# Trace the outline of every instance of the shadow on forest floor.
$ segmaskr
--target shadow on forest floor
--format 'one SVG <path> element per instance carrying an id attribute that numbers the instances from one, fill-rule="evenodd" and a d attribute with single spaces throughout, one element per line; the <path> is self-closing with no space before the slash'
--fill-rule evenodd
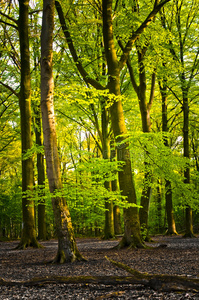
<path id="1" fill-rule="evenodd" d="M 146 272 L 150 274 L 164 274 L 185 276 L 189 278 L 195 278 L 199 277 L 199 236 L 193 239 L 189 238 L 184 239 L 180 236 L 169 237 L 165 236 L 156 236 L 153 243 L 147 243 L 147 245 L 153 248 L 147 249 L 125 249 L 119 250 L 112 248 L 118 244 L 118 240 L 103 240 L 92 238 L 77 238 L 78 248 L 89 261 L 83 262 L 77 262 L 60 265 L 46 263 L 55 257 L 57 249 L 57 240 L 52 240 L 40 243 L 45 247 L 41 249 L 13 250 L 17 245 L 19 241 L 7 242 L 0 242 L 0 277 L 5 280 L 18 281 L 25 281 L 36 277 L 59 276 L 130 276 L 126 271 L 114 266 L 105 259 L 105 256 L 113 260 L 123 263 L 136 270 L 142 272 Z M 63 283 L 53 284 L 47 284 L 35 287 L 19 286 L 0 286 L 0 299 L 85 299 L 189 299 L 199 299 L 199 294 L 192 292 L 181 293 L 173 292 L 159 292 L 139 285 L 125 284 L 119 285 L 89 284 L 82 283 L 72 284 L 67 284 Z M 167 244 L 165 248 L 157 247 L 162 244 Z"/>

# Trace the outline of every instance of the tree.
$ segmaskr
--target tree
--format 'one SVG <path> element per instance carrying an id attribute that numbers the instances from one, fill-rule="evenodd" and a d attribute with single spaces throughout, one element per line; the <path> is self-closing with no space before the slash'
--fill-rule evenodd
<path id="1" fill-rule="evenodd" d="M 62 194 L 62 184 L 61 179 L 59 157 L 58 153 L 56 132 L 55 123 L 53 97 L 54 88 L 53 79 L 52 62 L 53 56 L 52 49 L 54 21 L 54 9 L 55 5 L 53 0 L 44 0 L 43 7 L 42 32 L 41 35 L 41 102 L 42 120 L 44 139 L 45 154 L 47 167 L 47 173 L 50 191 L 52 195 L 52 201 L 55 219 L 56 231 L 58 238 L 58 251 L 54 262 L 65 263 L 83 259 L 77 247 L 75 239 L 70 215 L 66 200 Z"/>
<path id="2" fill-rule="evenodd" d="M 33 159 L 31 154 L 28 154 L 32 147 L 31 120 L 31 112 L 30 99 L 31 95 L 30 72 L 30 63 L 29 44 L 28 21 L 28 17 L 29 1 L 21 0 L 19 3 L 19 34 L 20 46 L 21 68 L 20 97 L 19 98 L 21 121 L 21 130 L 22 152 L 22 191 L 23 195 L 22 197 L 23 219 L 23 226 L 22 237 L 20 242 L 17 248 L 24 248 L 28 246 L 39 247 L 36 237 L 34 214 L 34 204 L 31 199 L 31 195 L 28 191 L 32 192 L 34 179 L 33 176 Z"/>
<path id="3" fill-rule="evenodd" d="M 166 178 L 165 181 L 165 189 L 166 207 L 167 221 L 168 225 L 168 229 L 166 233 L 169 235 L 175 235 L 177 234 L 175 222 L 174 217 L 173 205 L 172 192 L 172 187 L 171 182 L 170 180 Z M 169 148 L 168 136 L 167 138 L 168 128 L 168 122 L 167 113 L 168 115 L 167 108 L 167 88 L 166 79 L 164 78 L 162 83 L 163 84 L 159 83 L 162 100 L 162 130 L 164 135 L 165 133 L 164 141 L 164 145 Z"/>
<path id="4" fill-rule="evenodd" d="M 197 25 L 197 17 L 198 7 L 195 1 L 191 1 L 190 5 L 186 9 L 186 14 L 185 11 L 185 1 L 177 0 L 173 5 L 175 12 L 175 22 L 173 22 L 173 17 L 169 20 L 164 21 L 164 25 L 173 35 L 176 30 L 175 40 L 178 39 L 178 45 L 176 48 L 174 40 L 170 37 L 169 44 L 169 49 L 173 59 L 177 67 L 177 77 L 179 90 L 172 86 L 169 86 L 169 88 L 180 104 L 183 112 L 183 150 L 184 156 L 187 160 L 187 164 L 184 170 L 184 183 L 189 191 L 191 181 L 190 176 L 190 143 L 189 139 L 190 105 L 192 101 L 191 96 L 191 89 L 194 84 L 195 79 L 197 75 L 199 48 L 192 36 L 194 36 L 193 31 L 198 30 Z M 193 237 L 192 210 L 190 200 L 188 195 L 185 196 L 186 216 L 186 231 L 185 236 Z M 190 55 L 190 46 L 192 50 Z M 193 97 L 194 100 L 195 95 Z"/>
<path id="5" fill-rule="evenodd" d="M 103 30 L 103 39 L 106 61 L 108 68 L 108 83 L 106 87 L 109 91 L 109 95 L 114 95 L 114 101 L 109 104 L 110 106 L 111 122 L 116 142 L 119 146 L 117 153 L 119 160 L 123 162 L 123 167 L 119 174 L 120 189 L 123 196 L 127 198 L 127 201 L 131 207 L 124 209 L 124 215 L 125 233 L 121 245 L 123 246 L 132 244 L 134 246 L 143 246 L 141 241 L 140 232 L 138 211 L 136 205 L 136 196 L 134 184 L 132 176 L 131 161 L 129 153 L 128 144 L 126 141 L 126 135 L 127 133 L 124 118 L 122 103 L 120 97 L 120 73 L 124 66 L 134 43 L 143 31 L 149 24 L 160 9 L 169 0 L 163 1 L 155 7 L 138 29 L 131 35 L 128 42 L 127 42 L 120 60 L 120 63 L 117 59 L 114 43 L 112 23 L 112 1 L 102 1 L 102 8 Z M 56 6 L 63 31 L 67 40 L 70 51 L 78 70 L 86 84 L 90 85 L 99 90 L 104 90 L 105 88 L 101 83 L 90 76 L 83 66 L 81 61 L 78 56 L 76 51 L 68 28 L 66 24 L 60 3 L 56 1 Z M 109 101 L 109 97 L 107 99 L 107 104 Z"/>

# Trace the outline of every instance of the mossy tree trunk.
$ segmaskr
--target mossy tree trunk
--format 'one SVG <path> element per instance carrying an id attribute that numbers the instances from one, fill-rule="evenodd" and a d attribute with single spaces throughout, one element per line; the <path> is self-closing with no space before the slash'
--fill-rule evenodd
<path id="1" fill-rule="evenodd" d="M 117 160 L 123 162 L 122 168 L 119 172 L 119 180 L 120 188 L 122 195 L 126 197 L 127 202 L 135 206 L 124 209 L 124 235 L 120 245 L 122 247 L 127 245 L 131 245 L 137 247 L 143 246 L 140 235 L 140 228 L 138 210 L 136 206 L 137 202 L 135 188 L 133 179 L 132 175 L 131 162 L 128 142 L 126 141 L 127 135 L 126 137 L 127 132 L 125 123 L 123 109 L 120 97 L 120 71 L 115 48 L 114 43 L 112 23 L 112 0 L 103 0 L 103 33 L 105 52 L 107 62 L 108 70 L 108 87 L 110 94 L 114 94 L 116 98 L 111 105 L 110 110 L 113 131 L 114 135 L 117 145 Z"/>
<path id="2" fill-rule="evenodd" d="M 28 17 L 29 1 L 25 0 L 19 0 L 19 34 L 20 46 L 21 68 L 20 97 L 19 95 L 21 126 L 22 157 L 22 202 L 23 219 L 22 234 L 21 240 L 17 248 L 22 249 L 26 248 L 27 246 L 40 247 L 36 239 L 36 235 L 34 215 L 34 203 L 31 197 L 31 193 L 33 186 L 33 159 L 31 154 L 28 155 L 28 157 L 24 158 L 23 157 L 32 147 L 31 122 L 31 90 L 30 67 L 29 40 L 28 23 Z"/>
<path id="3" fill-rule="evenodd" d="M 108 69 L 108 84 L 105 88 L 98 80 L 93 79 L 87 72 L 83 66 L 75 49 L 72 38 L 70 34 L 69 29 L 66 24 L 63 12 L 60 3 L 56 0 L 55 2 L 61 25 L 68 44 L 69 49 L 78 70 L 86 84 L 90 85 L 99 90 L 104 90 L 106 87 L 109 91 L 111 96 L 115 94 L 116 98 L 110 108 L 112 127 L 118 148 L 117 155 L 118 160 L 124 163 L 122 170 L 119 173 L 119 182 L 122 195 L 126 197 L 129 204 L 134 206 L 124 210 L 125 233 L 120 246 L 130 245 L 139 246 L 143 246 L 140 236 L 140 228 L 138 211 L 136 205 L 136 196 L 131 167 L 131 162 L 128 142 L 126 142 L 126 129 L 122 105 L 120 98 L 120 73 L 125 65 L 133 45 L 145 29 L 151 22 L 162 6 L 171 0 L 162 0 L 149 14 L 137 30 L 130 35 L 128 42 L 127 42 L 119 62 L 118 61 L 114 45 L 112 17 L 112 0 L 104 0 L 102 2 L 103 34 L 103 40 L 105 49 L 105 53 Z"/>
<path id="4" fill-rule="evenodd" d="M 52 63 L 53 55 L 52 49 L 54 22 L 54 9 L 55 5 L 54 0 L 44 0 L 43 5 L 42 34 L 41 32 L 41 102 L 42 120 L 44 139 L 45 154 L 47 167 L 47 173 L 50 191 L 52 195 L 52 202 L 55 220 L 56 231 L 58 238 L 58 251 L 54 262 L 64 263 L 82 259 L 80 252 L 78 250 L 75 239 L 70 215 L 66 200 L 62 195 L 62 186 L 60 168 L 55 123 L 53 97 L 54 89 Z"/>
<path id="5" fill-rule="evenodd" d="M 141 117 L 142 125 L 142 130 L 144 133 L 148 133 L 151 131 L 151 127 L 150 112 L 154 97 L 155 85 L 156 74 L 153 72 L 151 79 L 151 89 L 148 103 L 147 101 L 147 95 L 146 97 L 147 85 L 146 72 L 144 62 L 145 55 L 147 50 L 148 46 L 146 46 L 141 49 L 137 47 L 138 62 L 139 72 L 139 84 L 137 84 L 134 74 L 130 59 L 128 59 L 127 64 L 132 84 L 137 95 L 138 99 Z M 144 173 L 143 188 L 141 196 L 140 205 L 142 206 L 139 210 L 139 214 L 141 230 L 144 233 L 146 241 L 150 240 L 148 233 L 148 220 L 150 200 L 152 191 L 151 185 L 151 181 L 152 175 L 150 171 L 149 172 L 150 166 L 146 160 L 147 150 L 145 147 L 145 159 L 144 164 L 145 168 Z"/>

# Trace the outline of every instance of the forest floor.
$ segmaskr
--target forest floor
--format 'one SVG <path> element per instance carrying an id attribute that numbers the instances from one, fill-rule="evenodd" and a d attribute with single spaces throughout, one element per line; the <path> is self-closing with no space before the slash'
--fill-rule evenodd
<path id="1" fill-rule="evenodd" d="M 199 237 L 191 239 L 180 236 L 172 237 L 158 236 L 153 238 L 154 243 L 146 243 L 152 248 L 146 249 L 127 249 L 117 250 L 113 248 L 118 244 L 118 240 L 103 240 L 92 238 L 77 238 L 78 248 L 87 260 L 78 262 L 63 264 L 62 265 L 47 263 L 55 257 L 57 250 L 57 240 L 52 240 L 40 243 L 45 247 L 40 249 L 13 250 L 18 245 L 18 241 L 6 242 L 0 242 L 0 300 L 13 299 L 78 299 L 82 300 L 101 299 L 135 299 L 139 300 L 146 299 L 182 299 L 199 299 L 199 293 L 193 292 L 178 292 L 174 291 L 164 292 L 155 290 L 139 284 L 119 284 L 79 283 L 74 284 L 68 283 L 53 283 L 49 282 L 35 286 L 28 286 L 24 284 L 20 284 L 20 281 L 27 281 L 35 278 L 59 276 L 118 276 L 129 276 L 130 274 L 123 270 L 111 264 L 104 256 L 127 265 L 141 272 L 146 272 L 150 274 L 167 274 L 185 276 L 188 278 L 195 278 L 199 277 Z M 1 277 L 6 281 L 19 282 L 13 285 L 1 285 Z M 163 244 L 168 246 L 163 247 L 157 247 Z"/>

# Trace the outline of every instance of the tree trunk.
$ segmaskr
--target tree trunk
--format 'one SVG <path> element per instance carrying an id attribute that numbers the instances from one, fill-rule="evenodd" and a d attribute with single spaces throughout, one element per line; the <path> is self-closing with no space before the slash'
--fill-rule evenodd
<path id="1" fill-rule="evenodd" d="M 131 162 L 128 142 L 126 140 L 127 136 L 125 135 L 127 134 L 122 105 L 120 98 L 120 81 L 119 77 L 120 73 L 117 57 L 114 45 L 113 33 L 112 28 L 112 0 L 103 0 L 103 36 L 104 40 L 105 52 L 108 68 L 108 89 L 111 94 L 115 95 L 117 99 L 114 99 L 111 105 L 110 109 L 112 125 L 113 131 L 117 145 L 117 159 L 123 163 L 121 172 L 119 170 L 119 180 L 120 188 L 122 195 L 126 197 L 127 203 L 135 206 L 124 209 L 124 235 L 122 240 L 119 246 L 122 247 L 127 245 L 131 245 L 134 247 L 143 247 L 140 235 L 140 228 L 138 210 L 136 206 L 137 202 L 134 183 L 132 175 Z"/>
<path id="2" fill-rule="evenodd" d="M 102 102 L 101 105 L 102 112 L 101 113 L 102 134 L 102 151 L 103 159 L 108 160 L 110 160 L 110 149 L 109 145 L 108 128 L 108 122 L 109 124 L 108 117 L 108 112 L 105 106 L 105 102 Z M 114 231 L 113 209 L 113 204 L 112 200 L 107 199 L 105 203 L 105 210 L 106 208 L 105 215 L 105 219 L 104 238 L 106 239 L 113 238 L 115 234 Z M 111 181 L 106 181 L 104 184 L 105 188 L 109 191 L 111 191 L 112 186 L 111 185 Z"/>
<path id="3" fill-rule="evenodd" d="M 165 188 L 166 208 L 166 213 L 167 217 L 168 229 L 166 233 L 168 235 L 177 235 L 176 227 L 175 224 L 173 208 L 172 191 L 171 184 L 170 180 L 166 179 L 165 182 Z M 162 98 L 162 132 L 167 134 L 168 130 L 168 126 L 167 109 L 167 90 L 166 83 L 167 82 L 163 81 L 163 85 L 159 84 Z M 164 141 L 164 145 L 167 147 L 169 147 L 168 138 L 165 134 Z"/>
<path id="4" fill-rule="evenodd" d="M 171 182 L 168 180 L 167 179 L 165 185 L 166 193 L 165 191 L 166 203 L 166 213 L 167 217 L 168 229 L 166 233 L 168 235 L 177 235 L 176 227 L 175 224 L 173 208 L 172 197 L 172 193 Z"/>
<path id="5" fill-rule="evenodd" d="M 54 111 L 53 96 L 54 88 L 52 66 L 52 60 L 53 56 L 52 49 L 53 38 L 54 20 L 54 0 L 44 0 L 43 5 L 42 34 L 41 32 L 41 103 L 42 119 L 44 138 L 45 153 L 47 168 L 47 173 L 50 191 L 52 196 L 52 202 L 55 220 L 56 231 L 58 238 L 58 251 L 54 262 L 64 263 L 82 259 L 82 257 L 77 248 L 70 215 L 66 201 L 62 194 L 62 184 L 61 179 L 59 158 L 58 153 L 56 133 Z"/>
<path id="6" fill-rule="evenodd" d="M 133 69 L 130 63 L 130 59 L 128 59 L 127 64 L 132 84 L 136 93 L 138 97 L 139 104 L 141 116 L 142 126 L 142 131 L 145 133 L 150 133 L 151 129 L 150 111 L 152 104 L 154 96 L 155 86 L 155 81 L 156 77 L 155 73 L 152 74 L 151 87 L 151 91 L 148 104 L 147 102 L 146 93 L 147 82 L 146 81 L 146 75 L 144 63 L 144 59 L 147 49 L 147 45 L 141 49 L 137 48 L 138 59 L 139 71 L 139 85 L 137 85 L 134 75 Z M 148 219 L 150 200 L 151 195 L 152 191 L 150 183 L 151 181 L 151 172 L 147 170 L 149 166 L 145 158 L 144 164 L 145 168 L 144 173 L 144 177 L 143 188 L 140 203 L 141 207 L 142 206 L 139 210 L 139 214 L 141 231 L 146 237 L 146 241 L 150 240 L 148 233 Z M 147 149 L 145 149 L 145 157 L 147 153 Z"/>
<path id="7" fill-rule="evenodd" d="M 45 175 L 44 156 L 41 152 L 37 154 L 37 164 L 38 180 L 39 192 L 38 213 L 38 239 L 41 240 L 46 240 L 46 222 L 45 201 Z M 35 120 L 36 126 L 35 125 L 36 144 L 41 147 L 42 145 L 41 125 L 41 121 L 40 106 L 36 108 L 37 111 L 35 112 L 36 116 Z"/>
<path id="8" fill-rule="evenodd" d="M 184 124 L 183 129 L 184 153 L 184 157 L 189 158 L 189 112 L 188 99 L 187 94 L 188 92 L 189 91 L 181 89 L 183 90 L 183 110 Z M 187 203 L 186 208 L 186 212 L 185 225 L 186 229 L 184 237 L 194 237 L 193 230 L 192 214 L 192 210 L 190 206 Z M 191 167 L 187 166 L 184 172 L 184 178 L 185 176 L 184 183 L 189 184 L 190 184 L 190 168 Z M 185 80 L 183 80 L 183 83 L 185 83 Z M 184 78 L 186 77 L 184 76 L 183 76 Z"/>
<path id="9" fill-rule="evenodd" d="M 114 229 L 115 235 L 120 235 L 122 232 L 121 222 L 121 218 L 120 209 L 118 205 L 114 205 L 113 209 L 114 219 Z M 115 146 L 115 144 L 113 140 L 112 139 L 110 143 L 111 151 L 111 161 L 115 160 L 117 156 Z M 118 184 L 118 180 L 117 178 L 113 180 L 112 179 L 111 185 L 112 191 L 115 192 L 119 190 Z"/>
<path id="10" fill-rule="evenodd" d="M 141 197 L 140 205 L 142 206 L 139 210 L 139 214 L 141 231 L 145 236 L 145 241 L 150 241 L 150 238 L 148 232 L 148 226 L 149 208 L 152 190 L 151 186 L 149 186 L 149 182 L 151 181 L 151 174 L 145 170 L 144 180 L 144 184 Z"/>
<path id="11" fill-rule="evenodd" d="M 22 155 L 22 194 L 23 192 L 22 201 L 23 220 L 22 231 L 22 235 L 21 240 L 17 248 L 20 249 L 24 249 L 28 246 L 39 247 L 36 237 L 34 214 L 34 203 L 31 199 L 31 193 L 33 186 L 33 159 L 31 154 L 28 154 L 28 157 L 23 157 L 32 147 L 31 122 L 31 90 L 30 67 L 29 40 L 28 25 L 28 15 L 29 1 L 23 0 L 19 0 L 19 34 L 20 46 L 21 68 L 20 96 L 19 101 L 20 107 L 21 129 Z"/>

